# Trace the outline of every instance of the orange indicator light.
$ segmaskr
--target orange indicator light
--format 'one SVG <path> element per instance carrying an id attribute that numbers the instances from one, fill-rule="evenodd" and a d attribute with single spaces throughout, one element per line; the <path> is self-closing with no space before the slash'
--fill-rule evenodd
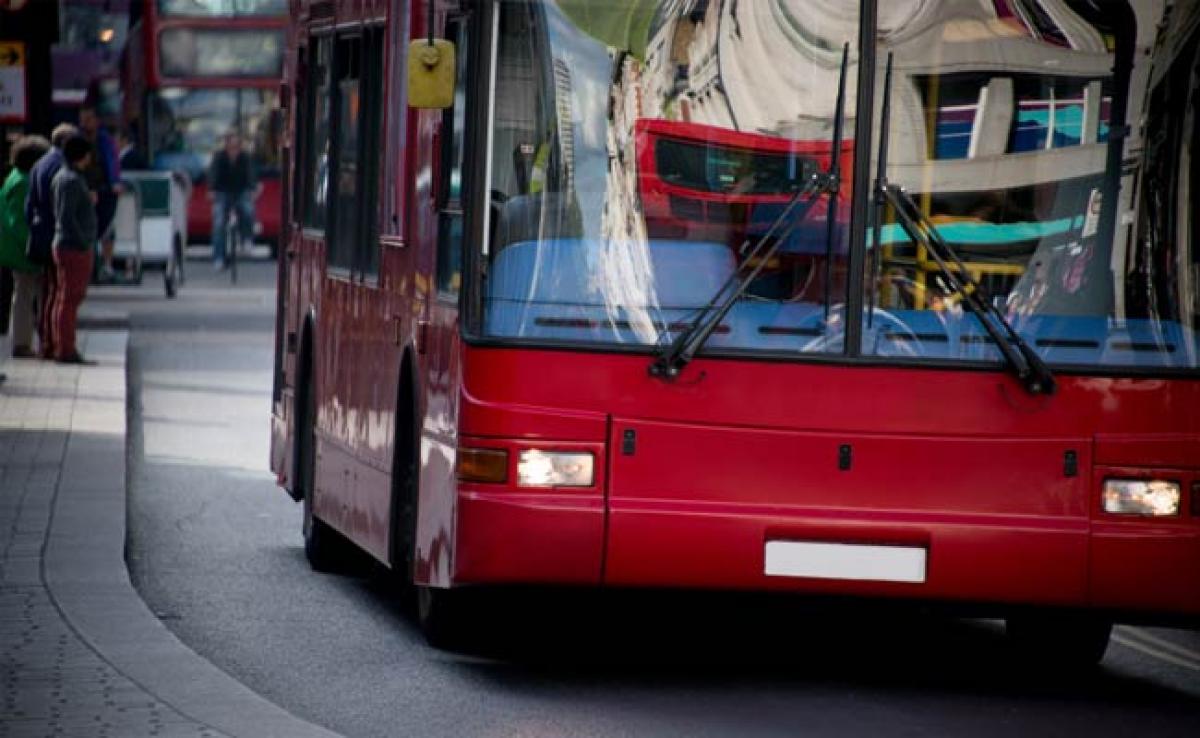
<path id="1" fill-rule="evenodd" d="M 456 471 L 457 478 L 461 481 L 492 483 L 502 483 L 507 480 L 508 462 L 508 455 L 506 451 L 498 449 L 466 448 L 458 448 Z"/>

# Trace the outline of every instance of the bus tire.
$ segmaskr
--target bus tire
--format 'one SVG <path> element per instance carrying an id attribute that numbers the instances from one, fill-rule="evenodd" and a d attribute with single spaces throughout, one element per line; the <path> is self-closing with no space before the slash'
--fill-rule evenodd
<path id="1" fill-rule="evenodd" d="M 1109 643 L 1113 626 L 1112 622 L 1093 615 L 1078 613 L 1030 613 L 1013 614 L 1006 621 L 1006 633 L 1022 661 L 1055 671 L 1076 671 L 1093 669 L 1101 662 Z"/>
<path id="2" fill-rule="evenodd" d="M 391 484 L 392 492 L 390 511 L 389 563 L 392 571 L 392 578 L 404 597 L 411 595 L 415 572 L 416 550 L 416 529 L 418 497 L 418 425 L 417 401 L 411 360 L 407 355 L 403 361 L 396 402 Z"/>
<path id="3" fill-rule="evenodd" d="M 429 645 L 440 650 L 453 651 L 460 651 L 467 648 L 467 601 L 470 593 L 462 590 L 448 589 L 419 585 L 416 589 L 416 602 L 417 620 L 423 635 Z"/>

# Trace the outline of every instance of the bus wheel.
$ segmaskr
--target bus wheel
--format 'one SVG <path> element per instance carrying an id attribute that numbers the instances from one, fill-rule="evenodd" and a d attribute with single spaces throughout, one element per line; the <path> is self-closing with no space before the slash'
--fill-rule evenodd
<path id="1" fill-rule="evenodd" d="M 470 593 L 461 590 L 445 589 L 419 585 L 416 589 L 416 604 L 418 623 L 428 643 L 437 649 L 453 651 L 461 650 L 466 647 L 466 618 L 467 600 Z"/>
<path id="2" fill-rule="evenodd" d="M 393 455 L 390 543 L 390 561 L 393 580 L 405 601 L 411 604 L 416 558 L 416 532 L 418 495 L 419 453 L 416 440 L 418 436 L 416 413 L 413 407 L 415 401 L 406 366 L 399 390 L 396 414 L 397 423 L 394 436 Z"/>
<path id="3" fill-rule="evenodd" d="M 1006 632 L 1022 660 L 1052 669 L 1083 670 L 1092 669 L 1100 663 L 1108 646 L 1112 629 L 1112 622 L 1091 615 L 1068 613 L 1028 613 L 1009 617 L 1006 621 Z"/>

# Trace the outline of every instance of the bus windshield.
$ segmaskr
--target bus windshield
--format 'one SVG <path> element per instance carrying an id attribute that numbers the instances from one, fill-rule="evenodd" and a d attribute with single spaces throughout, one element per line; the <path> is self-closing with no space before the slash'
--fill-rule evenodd
<path id="1" fill-rule="evenodd" d="M 778 14 L 777 2 L 538 2 L 509 0 L 500 3 L 490 169 L 491 219 L 485 294 L 484 333 L 506 338 L 648 346 L 666 344 L 707 304 L 814 172 L 828 170 L 835 155 L 847 166 L 853 146 L 852 126 L 840 145 L 831 140 L 844 45 L 858 37 L 857 2 L 787 3 L 787 15 Z M 822 353 L 843 351 L 849 187 L 836 196 L 823 195 L 800 222 L 789 222 L 772 236 L 782 242 L 760 275 L 707 340 L 709 349 L 756 349 Z M 858 58 L 850 54 L 846 99 L 853 100 Z M 786 62 L 777 56 L 778 49 L 790 49 Z"/>
<path id="2" fill-rule="evenodd" d="M 288 0 L 158 0 L 158 12 L 162 17 L 183 16 L 187 17 L 228 16 L 273 16 L 282 15 L 288 12 Z"/>
<path id="3" fill-rule="evenodd" d="M 150 98 L 149 152 L 153 169 L 184 171 L 196 182 L 204 177 L 212 153 L 218 149 L 225 133 L 234 129 L 239 130 L 262 175 L 278 170 L 278 131 L 273 130 L 271 111 L 278 106 L 277 93 L 272 90 L 248 89 L 200 89 L 167 87 Z"/>
<path id="4" fill-rule="evenodd" d="M 277 77 L 282 73 L 284 41 L 284 33 L 280 30 L 244 29 L 218 29 L 173 27 L 161 31 L 159 35 L 160 73 L 166 78 Z"/>
<path id="5" fill-rule="evenodd" d="M 862 271 L 849 274 L 851 178 L 856 120 L 858 3 L 850 0 L 731 2 L 500 0 L 486 187 L 491 200 L 482 257 L 482 333 L 488 337 L 546 343 L 650 348 L 668 343 L 709 302 L 803 182 L 841 156 L 843 186 L 777 235 L 783 242 L 705 344 L 706 353 L 852 353 L 887 361 L 1002 363 L 1002 352 L 932 257 L 868 191 L 870 218 L 861 225 Z M 1056 367 L 1199 368 L 1200 263 L 1188 214 L 1200 211 L 1186 162 L 1157 160 L 1137 122 L 1146 104 L 1146 68 L 1118 78 L 1113 69 L 1150 63 L 1134 50 L 1151 46 L 1159 19 L 1149 10 L 1071 8 L 1034 26 L 1008 2 L 902 0 L 880 4 L 876 79 L 892 55 L 891 113 L 883 129 L 880 83 L 871 120 L 873 149 L 885 132 L 891 144 L 884 180 L 905 190 L 941 239 L 961 257 L 971 283 L 1045 362 Z M 1137 166 L 1160 172 L 1175 198 L 1159 226 L 1143 225 L 1154 202 L 1137 202 Z M 844 141 L 831 141 L 841 49 L 851 43 Z M 846 322 L 858 322 L 860 343 L 846 344 Z"/>

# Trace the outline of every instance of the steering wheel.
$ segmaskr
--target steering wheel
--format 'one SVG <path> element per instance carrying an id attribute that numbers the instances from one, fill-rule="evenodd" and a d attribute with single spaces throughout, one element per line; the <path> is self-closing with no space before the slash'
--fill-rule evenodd
<path id="1" fill-rule="evenodd" d="M 870 353 L 875 356 L 916 358 L 925 355 L 922 340 L 911 327 L 896 315 L 880 308 L 874 308 L 871 314 L 874 332 L 874 344 Z"/>

